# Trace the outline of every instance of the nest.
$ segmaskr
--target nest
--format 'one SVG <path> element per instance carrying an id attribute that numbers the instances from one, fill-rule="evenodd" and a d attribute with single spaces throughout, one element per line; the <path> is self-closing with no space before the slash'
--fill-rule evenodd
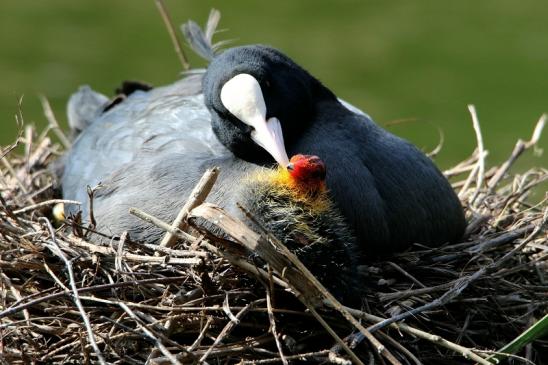
<path id="1" fill-rule="evenodd" d="M 202 178 L 175 222 L 160 222 L 135 208 L 131 212 L 167 230 L 163 242 L 134 242 L 126 234 L 112 238 L 110 245 L 95 244 L 89 233 L 95 230 L 93 225 L 83 225 L 76 219 L 54 226 L 51 209 L 60 201 L 51 169 L 65 147 L 50 140 L 49 133 L 55 132 L 63 144 L 68 145 L 49 111 L 50 126 L 39 136 L 32 127 L 22 128 L 16 144 L 2 148 L 0 191 L 0 281 L 2 288 L 0 306 L 0 364 L 65 363 L 172 364 L 185 363 L 262 364 L 279 363 L 456 364 L 471 363 L 490 364 L 502 359 L 511 363 L 547 363 L 548 342 L 539 335 L 547 329 L 546 316 L 548 305 L 546 223 L 547 216 L 546 199 L 534 205 L 527 196 L 540 184 L 548 180 L 547 169 L 532 169 L 516 175 L 509 169 L 522 152 L 536 145 L 546 118 L 541 118 L 530 141 L 518 141 L 509 159 L 501 165 L 487 169 L 481 133 L 474 117 L 479 146 L 470 158 L 444 173 L 451 178 L 467 213 L 469 223 L 464 241 L 432 250 L 418 245 L 389 259 L 364 263 L 360 268 L 368 289 L 361 308 L 342 307 L 279 241 L 267 232 L 256 232 L 205 201 L 217 171 L 210 171 Z M 218 238 L 197 224 L 193 216 L 214 223 L 234 239 Z"/>

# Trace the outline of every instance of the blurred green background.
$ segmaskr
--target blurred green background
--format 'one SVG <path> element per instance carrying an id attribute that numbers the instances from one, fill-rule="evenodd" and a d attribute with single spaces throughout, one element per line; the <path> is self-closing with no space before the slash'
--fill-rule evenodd
<path id="1" fill-rule="evenodd" d="M 468 156 L 475 146 L 475 139 L 466 105 L 473 102 L 478 110 L 490 162 L 498 162 L 508 156 L 518 137 L 528 139 L 539 116 L 548 110 L 548 2 L 527 0 L 445 1 L 268 1 L 193 1 L 165 0 L 174 22 L 178 25 L 190 18 L 203 24 L 212 6 L 222 11 L 221 28 L 226 30 L 217 39 L 233 39 L 235 44 L 263 43 L 277 47 L 292 57 L 341 97 L 368 112 L 377 122 L 397 134 L 406 137 L 426 151 L 433 149 L 439 141 L 438 127 L 445 133 L 445 144 L 436 161 L 444 168 Z M 122 79 L 139 79 L 158 85 L 171 82 L 178 77 L 181 69 L 153 0 L 99 0 L 89 1 L 51 0 L 47 1 L 25 0 L 12 1 L 2 0 L 0 7 L 0 143 L 5 144 L 15 139 L 17 99 L 24 94 L 23 111 L 25 122 L 46 123 L 36 94 L 41 93 L 48 97 L 59 120 L 65 125 L 65 104 L 69 96 L 79 85 L 86 83 L 109 96 Z M 548 156 L 534 157 L 528 152 L 521 164 L 547 166 Z M 190 57 L 194 66 L 204 65 L 195 57 Z M 548 146 L 546 135 L 541 142 L 542 148 Z"/>

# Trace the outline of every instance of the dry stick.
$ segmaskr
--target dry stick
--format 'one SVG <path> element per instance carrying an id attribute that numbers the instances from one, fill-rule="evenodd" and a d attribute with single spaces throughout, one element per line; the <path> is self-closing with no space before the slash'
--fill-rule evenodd
<path id="1" fill-rule="evenodd" d="M 276 327 L 276 323 L 273 311 L 271 293 L 271 286 L 267 283 L 265 283 L 266 298 L 267 306 L 268 316 L 270 323 L 270 330 L 275 340 L 278 352 L 282 362 L 284 365 L 288 365 L 288 362 L 283 352 L 282 345 L 279 338 Z"/>
<path id="2" fill-rule="evenodd" d="M 199 360 L 198 362 L 201 363 L 205 361 L 210 355 L 214 348 L 230 333 L 237 323 L 233 321 L 229 321 L 221 331 L 213 343 Z M 262 299 L 254 301 L 248 304 L 236 314 L 235 318 L 239 321 L 252 307 L 260 302 L 265 301 Z"/>
<path id="3" fill-rule="evenodd" d="M 417 279 L 402 268 L 398 265 L 396 263 L 392 262 L 389 261 L 388 264 L 403 275 L 408 278 L 416 284 L 423 288 L 426 288 L 426 286 Z"/>
<path id="4" fill-rule="evenodd" d="M 186 256 L 194 257 L 198 257 L 207 258 L 209 253 L 202 251 L 193 250 L 179 249 L 173 249 L 164 247 L 160 247 L 156 244 L 148 244 L 144 243 L 141 245 L 154 251 L 160 252 L 175 257 L 188 257 Z"/>
<path id="5" fill-rule="evenodd" d="M 197 349 L 200 345 L 206 334 L 210 326 L 213 322 L 213 317 L 209 316 L 198 336 L 191 346 L 186 349 L 190 353 Z"/>
<path id="6" fill-rule="evenodd" d="M 305 353 L 287 356 L 286 357 L 287 360 L 295 360 L 302 361 L 307 359 L 305 358 L 310 358 L 314 357 L 314 358 L 328 355 L 330 352 L 330 350 L 321 350 L 321 351 Z M 270 364 L 277 363 L 281 362 L 279 358 L 269 358 L 271 359 L 253 360 L 241 360 L 240 365 L 251 365 Z"/>
<path id="7" fill-rule="evenodd" d="M 58 203 L 69 204 L 81 205 L 81 202 L 72 200 L 60 199 L 52 199 L 50 200 L 44 201 L 36 204 L 30 205 L 20 209 L 13 211 L 14 214 L 20 214 L 36 209 L 49 205 L 58 204 Z"/>
<path id="8" fill-rule="evenodd" d="M 142 325 L 140 320 L 138 316 L 124 303 L 119 303 L 119 305 L 135 322 L 144 334 L 144 335 L 155 343 L 155 345 L 162 353 L 165 356 L 170 360 L 172 364 L 182 365 L 172 353 L 164 346 L 160 340 L 153 335 L 153 334 L 146 326 Z"/>
<path id="9" fill-rule="evenodd" d="M 362 361 L 357 356 L 343 339 L 341 339 L 339 335 L 335 332 L 323 318 L 315 309 L 315 308 L 308 303 L 304 301 L 303 302 L 311 313 L 315 318 L 324 328 L 336 341 L 345 351 L 350 357 L 355 364 L 359 364 L 364 365 Z M 332 356 L 334 355 L 329 355 Z"/>
<path id="10" fill-rule="evenodd" d="M 33 127 L 29 125 L 27 125 L 24 129 L 25 138 L 24 139 L 25 146 L 24 151 L 24 160 L 25 162 L 23 166 L 23 169 L 25 169 L 27 174 L 30 170 L 30 166 L 29 164 L 33 141 Z"/>
<path id="11" fill-rule="evenodd" d="M 0 222 L 0 232 L 2 233 L 6 233 L 3 231 L 6 231 L 12 233 L 16 235 L 23 235 L 29 232 L 27 232 L 27 231 L 22 228 L 17 227 L 12 225 L 8 223 L 4 223 Z"/>
<path id="12" fill-rule="evenodd" d="M 239 267 L 245 271 L 261 277 L 268 280 L 269 276 L 267 272 L 251 264 L 245 260 L 230 253 L 225 251 L 222 251 L 213 245 L 205 241 L 201 241 L 199 246 L 206 248 L 206 249 L 219 257 L 223 257 L 232 264 Z M 164 230 L 181 239 L 187 240 L 192 243 L 198 240 L 194 237 L 178 229 L 173 227 L 157 218 L 142 211 L 136 208 L 130 208 L 129 212 L 133 215 Z M 287 288 L 287 284 L 278 278 L 273 278 L 276 283 L 282 287 Z"/>
<path id="13" fill-rule="evenodd" d="M 501 165 L 497 171 L 493 176 L 487 183 L 488 189 L 485 195 L 478 203 L 479 204 L 489 195 L 502 179 L 507 172 L 520 155 L 526 150 L 537 144 L 540 139 L 542 132 L 547 120 L 548 116 L 547 114 L 543 114 L 540 118 L 536 124 L 532 135 L 530 141 L 522 141 L 520 138 L 517 142 L 509 158 Z"/>
<path id="14" fill-rule="evenodd" d="M 184 71 L 186 71 L 191 67 L 187 59 L 181 46 L 181 43 L 174 29 L 173 24 L 168 11 L 164 4 L 163 0 L 156 0 L 155 2 L 166 27 L 176 53 Z"/>
<path id="15" fill-rule="evenodd" d="M 469 157 L 465 160 L 459 163 L 455 166 L 447 170 L 443 171 L 443 173 L 447 178 L 458 175 L 471 170 L 475 164 L 477 160 L 476 150 L 475 152 Z"/>
<path id="16" fill-rule="evenodd" d="M 192 191 L 188 199 L 172 224 L 172 227 L 178 228 L 183 231 L 188 228 L 186 221 L 189 212 L 202 203 L 210 192 L 219 174 L 219 167 L 213 167 L 205 172 L 197 184 Z M 177 238 L 167 231 L 160 244 L 163 247 L 170 247 L 174 245 Z"/>
<path id="17" fill-rule="evenodd" d="M 64 261 L 68 274 L 73 296 L 73 300 L 79 311 L 85 325 L 90 343 L 97 357 L 100 364 L 107 365 L 96 342 L 89 318 L 83 307 L 78 294 L 78 290 L 76 286 L 72 264 L 57 244 L 55 236 L 55 232 L 48 219 L 42 217 L 38 220 L 44 222 L 50 234 L 51 239 L 46 246 L 49 250 Z"/>
<path id="18" fill-rule="evenodd" d="M 193 243 L 197 241 L 195 237 L 185 232 L 180 230 L 178 227 L 174 227 L 163 221 L 135 207 L 129 208 L 129 213 L 141 219 L 162 229 L 169 233 L 173 236 L 180 239 Z"/>
<path id="19" fill-rule="evenodd" d="M 437 155 L 442 149 L 444 144 L 444 135 L 443 130 L 439 127 L 436 129 L 438 130 L 439 138 L 439 142 L 438 144 L 433 150 L 426 154 L 429 158 L 434 159 Z"/>
<path id="20" fill-rule="evenodd" d="M 2 272 L 0 272 L 0 277 L 5 284 L 9 287 L 13 295 L 17 300 L 21 300 L 23 298 L 22 297 L 19 290 L 14 286 L 13 285 L 9 277 Z M 24 309 L 23 314 L 24 316 L 28 326 L 31 326 L 30 317 L 28 310 Z"/>
<path id="21" fill-rule="evenodd" d="M 43 263 L 45 270 L 61 288 L 68 294 L 70 293 L 70 289 L 60 280 L 58 276 L 54 273 L 46 262 Z"/>
<path id="22" fill-rule="evenodd" d="M 29 157 L 24 166 L 19 168 L 19 169 L 15 176 L 17 181 L 19 181 L 26 186 L 30 186 L 32 190 L 31 183 L 32 178 L 31 171 L 38 165 L 44 164 L 44 162 L 51 153 L 50 147 L 51 145 L 51 140 L 46 136 L 38 145 Z M 34 203 L 34 201 L 30 195 L 26 197 L 29 202 Z"/>
<path id="23" fill-rule="evenodd" d="M 458 194 L 459 199 L 464 200 L 465 195 L 477 174 L 479 169 L 479 160 L 474 166 L 471 171 L 464 183 Z M 480 159 L 483 157 L 478 155 L 478 159 Z M 485 157 L 484 155 L 483 158 Z"/>
<path id="24" fill-rule="evenodd" d="M 124 301 L 122 302 L 130 307 L 145 310 L 160 311 L 164 312 L 183 313 L 185 316 L 187 312 L 217 312 L 224 311 L 222 307 L 218 306 L 201 306 L 185 307 L 184 305 L 180 306 L 172 306 L 150 305 L 139 303 Z M 92 301 L 105 304 L 115 305 L 119 305 L 122 301 L 97 298 L 99 297 L 81 295 L 80 298 L 86 300 Z M 278 313 L 297 315 L 307 317 L 311 316 L 308 314 L 294 310 L 278 309 L 273 308 L 272 311 Z M 262 307 L 248 309 L 252 312 L 263 313 L 267 313 L 269 309 Z M 244 308 L 243 306 L 232 306 L 231 308 L 238 311 Z M 61 310 L 67 309 L 69 306 L 57 306 L 56 309 Z M 184 315 L 173 315 L 173 317 L 181 317 Z M 162 322 L 162 320 L 157 320 L 156 322 Z M 208 297 L 209 299 L 213 297 Z"/>
<path id="25" fill-rule="evenodd" d="M 476 189 L 471 199 L 471 206 L 473 207 L 477 206 L 474 203 L 479 193 L 484 181 L 485 167 L 485 158 L 488 152 L 484 150 L 484 144 L 478 117 L 476 111 L 475 106 L 470 104 L 468 106 L 472 119 L 473 125 L 477 140 L 477 144 L 479 153 L 478 166 L 478 171 L 476 183 Z"/>
<path id="26" fill-rule="evenodd" d="M 50 129 L 54 132 L 61 142 L 66 149 L 70 149 L 71 143 L 64 133 L 60 127 L 58 123 L 48 100 L 44 95 L 39 95 L 43 110 L 45 116 L 48 121 Z"/>
<path id="27" fill-rule="evenodd" d="M 466 358 L 469 358 L 483 365 L 492 365 L 491 363 L 475 353 L 470 349 L 447 340 L 437 335 L 434 335 L 429 333 L 402 323 L 392 323 L 388 327 L 401 331 L 428 341 L 461 354 Z M 347 307 L 347 310 L 357 317 L 365 319 L 369 321 L 379 323 L 385 320 L 380 317 L 354 309 Z"/>
<path id="28" fill-rule="evenodd" d="M 227 291 L 225 294 L 225 298 L 223 301 L 223 306 L 222 304 L 223 311 L 230 320 L 236 324 L 239 324 L 239 321 L 235 316 L 230 309 L 229 300 L 229 296 Z"/>
<path id="29" fill-rule="evenodd" d="M 262 345 L 268 344 L 272 341 L 271 336 L 267 337 L 263 335 L 250 339 L 241 341 L 234 344 L 224 346 L 213 351 L 212 354 L 216 356 L 231 355 L 234 357 L 239 355 L 245 350 L 251 348 L 257 348 Z M 165 358 L 156 358 L 151 360 L 151 364 L 157 365 L 161 365 L 166 364 Z M 186 353 L 182 354 L 178 354 L 177 357 L 179 358 L 186 359 L 187 354 Z M 198 350 L 194 353 L 201 354 L 205 352 L 202 350 Z"/>
<path id="30" fill-rule="evenodd" d="M 78 294 L 89 292 L 101 291 L 109 289 L 119 288 L 120 287 L 133 286 L 162 283 L 173 283 L 187 280 L 189 276 L 180 276 L 176 277 L 160 278 L 137 280 L 139 281 L 129 281 L 98 285 L 90 287 L 86 287 L 77 289 Z M 0 313 L 0 319 L 6 317 L 10 316 L 21 311 L 41 303 L 67 296 L 68 294 L 63 291 L 35 299 L 23 304 L 18 304 L 5 310 Z M 38 294 L 33 294 L 21 299 L 26 300 L 27 298 L 36 296 Z M 21 302 L 19 301 L 15 303 Z"/>
<path id="31" fill-rule="evenodd" d="M 198 258 L 185 258 L 169 257 L 153 256 L 133 254 L 126 251 L 122 251 L 118 255 L 116 250 L 109 246 L 104 246 L 92 244 L 81 239 L 75 239 L 71 241 L 57 240 L 69 247 L 74 246 L 87 249 L 90 253 L 99 253 L 105 255 L 114 257 L 118 256 L 127 260 L 138 262 L 142 262 L 160 264 L 164 264 L 169 263 L 174 264 L 191 265 L 198 264 L 202 261 Z"/>
<path id="32" fill-rule="evenodd" d="M 15 115 L 15 119 L 18 129 L 17 136 L 14 142 L 6 147 L 4 150 L 0 149 L 0 159 L 4 159 L 10 152 L 18 146 L 20 141 L 23 134 L 24 118 L 23 119 L 22 109 L 23 95 L 18 99 L 17 108 L 17 112 Z"/>
<path id="33" fill-rule="evenodd" d="M 109 248 L 115 252 L 114 253 L 115 257 L 115 269 L 119 272 L 124 272 L 123 267 L 124 261 L 123 263 L 124 250 L 123 248 L 125 244 L 128 235 L 128 231 L 123 231 L 118 242 L 117 249 L 114 251 L 114 249 L 110 247 Z"/>
<path id="34" fill-rule="evenodd" d="M 415 355 L 402 345 L 391 337 L 381 331 L 379 331 L 379 335 L 404 354 L 409 358 L 417 365 L 423 365 L 422 363 Z"/>
<path id="35" fill-rule="evenodd" d="M 23 182 L 18 176 L 13 167 L 7 158 L 2 158 L 1 160 L 4 165 L 15 180 L 17 184 L 20 188 L 22 192 L 26 195 L 28 194 L 28 191 L 25 186 Z M 33 203 L 35 202 L 31 200 L 32 204 Z"/>

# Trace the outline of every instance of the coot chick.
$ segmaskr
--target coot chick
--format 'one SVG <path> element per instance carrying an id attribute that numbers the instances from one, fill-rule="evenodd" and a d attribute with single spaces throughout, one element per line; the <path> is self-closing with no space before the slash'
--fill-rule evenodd
<path id="1" fill-rule="evenodd" d="M 326 167 L 322 160 L 316 156 L 298 154 L 292 157 L 287 168 L 262 169 L 251 174 L 245 179 L 243 191 L 242 203 L 251 213 L 260 226 L 270 232 L 296 254 L 308 269 L 340 300 L 347 304 L 359 298 L 359 286 L 356 267 L 360 260 L 360 250 L 351 230 L 331 200 L 325 183 Z"/>

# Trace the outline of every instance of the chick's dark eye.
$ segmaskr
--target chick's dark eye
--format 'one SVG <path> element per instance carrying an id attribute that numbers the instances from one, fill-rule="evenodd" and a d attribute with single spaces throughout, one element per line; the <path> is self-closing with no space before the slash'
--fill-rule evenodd
<path id="1" fill-rule="evenodd" d="M 265 80 L 264 83 L 264 84 L 266 88 L 270 88 L 271 86 L 271 84 L 269 80 Z"/>

